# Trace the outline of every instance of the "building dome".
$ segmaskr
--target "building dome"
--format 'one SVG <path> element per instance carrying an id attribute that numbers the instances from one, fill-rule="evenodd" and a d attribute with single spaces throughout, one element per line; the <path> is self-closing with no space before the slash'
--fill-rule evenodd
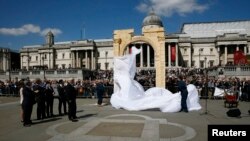
<path id="1" fill-rule="evenodd" d="M 142 26 L 144 27 L 147 26 L 153 26 L 151 25 L 156 26 L 163 27 L 163 24 L 159 16 L 158 16 L 152 11 L 151 11 L 148 16 L 144 18 Z"/>

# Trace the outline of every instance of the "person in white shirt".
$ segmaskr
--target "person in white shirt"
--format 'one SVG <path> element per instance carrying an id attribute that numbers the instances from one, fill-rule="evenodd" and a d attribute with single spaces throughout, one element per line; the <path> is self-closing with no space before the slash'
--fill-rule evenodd
<path id="1" fill-rule="evenodd" d="M 20 90 L 19 88 L 20 102 L 20 106 L 21 104 L 22 105 L 23 99 L 23 92 L 24 82 L 22 81 L 19 82 Z M 21 121 L 22 123 L 24 119 L 22 118 L 24 118 L 23 114 L 23 110 L 22 106 L 21 105 L 21 111 L 20 113 L 21 119 Z"/>

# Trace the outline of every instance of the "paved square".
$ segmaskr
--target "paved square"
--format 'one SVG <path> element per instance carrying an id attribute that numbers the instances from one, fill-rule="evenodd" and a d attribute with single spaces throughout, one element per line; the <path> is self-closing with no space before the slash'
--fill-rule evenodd
<path id="1" fill-rule="evenodd" d="M 224 107 L 224 100 L 219 100 L 209 99 L 207 102 L 207 106 L 208 114 L 204 114 L 205 100 L 201 98 L 200 103 L 203 109 L 196 111 L 192 111 L 188 113 L 181 112 L 177 113 L 163 113 L 158 110 L 134 111 L 128 111 L 121 109 L 116 109 L 109 105 L 99 107 L 96 105 L 97 99 L 77 99 L 77 110 L 78 122 L 73 122 L 69 121 L 67 115 L 61 116 L 58 115 L 58 100 L 54 99 L 54 111 L 55 117 L 49 118 L 42 120 L 36 120 L 36 103 L 33 107 L 32 118 L 33 123 L 31 127 L 23 127 L 20 121 L 20 106 L 18 97 L 0 97 L 0 121 L 0 141 L 13 141 L 20 140 L 33 141 L 34 139 L 38 141 L 95 141 L 146 141 L 153 140 L 157 141 L 174 140 L 183 141 L 187 140 L 192 141 L 207 141 L 207 128 L 209 124 L 222 124 L 229 125 L 250 124 L 250 116 L 248 113 L 250 106 L 250 102 L 240 102 L 238 107 L 241 112 L 241 118 L 228 117 L 226 113 L 229 109 Z"/>

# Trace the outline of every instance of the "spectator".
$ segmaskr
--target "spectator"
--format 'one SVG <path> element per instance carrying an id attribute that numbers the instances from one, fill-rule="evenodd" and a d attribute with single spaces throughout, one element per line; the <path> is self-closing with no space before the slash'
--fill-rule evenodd
<path id="1" fill-rule="evenodd" d="M 188 96 L 188 92 L 187 89 L 186 84 L 183 80 L 183 76 L 180 75 L 178 81 L 178 89 L 181 93 L 181 108 L 180 113 L 181 111 L 188 112 L 187 104 L 186 101 Z"/>
<path id="2" fill-rule="evenodd" d="M 22 106 L 24 115 L 24 119 L 23 126 L 27 127 L 31 126 L 32 122 L 31 119 L 31 115 L 34 102 L 35 104 L 35 99 L 33 91 L 31 89 L 31 82 L 27 80 L 24 82 L 25 86 L 23 89 L 23 99 Z"/>
<path id="3" fill-rule="evenodd" d="M 59 80 L 59 84 L 57 88 L 59 96 L 58 98 L 59 102 L 58 108 L 59 114 L 60 115 L 62 115 L 62 105 L 63 107 L 64 115 L 68 114 L 67 113 L 67 112 L 66 108 L 67 110 L 66 103 L 66 96 L 64 88 L 64 85 L 62 80 Z"/>
<path id="4" fill-rule="evenodd" d="M 98 106 L 102 106 L 103 97 L 104 91 L 104 86 L 101 80 L 99 80 L 98 82 L 97 80 L 96 89 L 98 101 L 97 102 Z"/>
<path id="5" fill-rule="evenodd" d="M 77 121 L 76 111 L 77 107 L 76 102 L 76 98 L 77 92 L 74 86 L 74 79 L 73 79 L 66 85 L 65 90 L 65 92 L 67 97 L 68 105 L 68 116 L 69 120 L 71 120 L 73 122 Z"/>

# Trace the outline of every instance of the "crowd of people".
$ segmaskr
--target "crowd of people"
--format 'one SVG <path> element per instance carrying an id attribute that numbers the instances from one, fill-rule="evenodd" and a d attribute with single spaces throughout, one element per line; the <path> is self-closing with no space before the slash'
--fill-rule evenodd
<path id="1" fill-rule="evenodd" d="M 29 126 L 32 124 L 31 117 L 33 106 L 35 104 L 37 104 L 36 114 L 37 116 L 37 120 L 42 120 L 46 118 L 55 117 L 53 109 L 54 105 L 54 98 L 56 93 L 58 94 L 58 98 L 59 102 L 58 107 L 59 116 L 66 115 L 68 115 L 69 120 L 73 121 L 77 121 L 76 110 L 76 96 L 77 92 L 75 87 L 75 83 L 73 79 L 65 83 L 61 80 L 57 82 L 58 81 L 45 81 L 43 82 L 39 79 L 37 79 L 33 82 L 27 79 L 28 80 L 21 80 L 19 83 L 20 90 L 19 91 L 20 97 L 21 111 L 21 119 L 23 123 L 23 126 Z M 62 106 L 63 108 L 63 114 L 62 111 Z M 68 104 L 68 108 L 67 110 L 67 106 Z"/>
<path id="2" fill-rule="evenodd" d="M 76 97 L 84 97 L 97 98 L 97 104 L 101 107 L 103 97 L 110 97 L 113 92 L 113 71 L 95 71 L 90 76 L 80 80 L 73 80 L 68 81 L 64 80 L 46 80 L 42 81 L 38 79 L 31 81 L 27 79 L 15 82 L 8 81 L 4 82 L 0 82 L 0 94 L 7 94 L 21 97 L 20 103 L 22 108 L 21 118 L 24 126 L 30 126 L 32 122 L 30 120 L 33 105 L 37 104 L 36 114 L 38 120 L 53 117 L 55 113 L 53 110 L 54 104 L 54 98 L 58 98 L 58 115 L 68 115 L 69 120 L 73 121 L 77 121 L 76 111 L 77 107 L 76 102 Z M 185 82 L 185 85 L 194 84 L 198 90 L 200 97 L 212 97 L 216 87 L 229 90 L 238 95 L 239 99 L 243 101 L 250 101 L 250 80 L 242 79 L 235 77 L 226 78 L 212 77 L 208 77 L 203 69 L 196 69 L 181 68 L 177 69 L 169 69 L 166 73 L 166 89 L 174 93 L 181 91 L 185 100 L 186 91 L 183 83 L 179 83 L 180 81 Z M 155 80 L 156 74 L 155 70 L 138 70 L 135 76 L 135 80 L 139 82 L 143 86 L 145 90 L 152 87 L 155 87 Z M 186 104 L 182 104 L 182 111 L 187 112 Z"/>

